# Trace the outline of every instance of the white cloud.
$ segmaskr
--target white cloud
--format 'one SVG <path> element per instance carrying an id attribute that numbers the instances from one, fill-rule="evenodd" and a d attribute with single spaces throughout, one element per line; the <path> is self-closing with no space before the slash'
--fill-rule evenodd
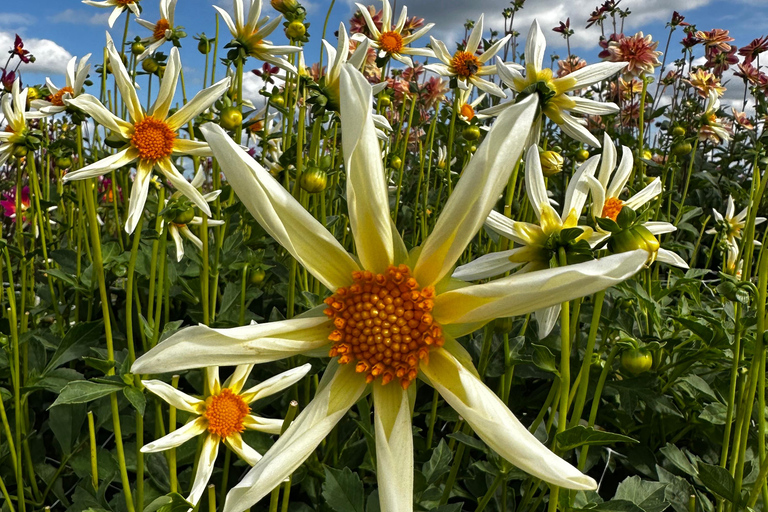
<path id="1" fill-rule="evenodd" d="M 24 38 L 24 47 L 32 53 L 35 57 L 35 63 L 21 64 L 20 71 L 23 73 L 36 73 L 52 75 L 59 74 L 64 74 L 66 70 L 66 65 L 72 56 L 67 50 L 52 40 L 46 39 Z M 15 33 L 0 30 L 0 49 L 12 48 L 14 41 Z"/>
<path id="2" fill-rule="evenodd" d="M 67 9 L 63 11 L 47 17 L 47 21 L 51 23 L 88 24 L 86 25 L 106 26 L 112 10 L 101 10 L 98 12 L 90 14 L 83 10 Z"/>

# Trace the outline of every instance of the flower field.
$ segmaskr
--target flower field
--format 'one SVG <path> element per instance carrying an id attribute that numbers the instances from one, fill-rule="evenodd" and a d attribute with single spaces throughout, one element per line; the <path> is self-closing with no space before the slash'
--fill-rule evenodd
<path id="1" fill-rule="evenodd" d="M 199 511 L 359 512 L 466 511 L 725 512 L 768 510 L 768 453 L 766 449 L 766 221 L 768 78 L 759 60 L 768 50 L 768 35 L 739 48 L 728 29 L 696 27 L 677 11 L 654 35 L 623 30 L 631 11 L 619 0 L 598 4 L 585 25 L 519 26 L 526 0 L 514 0 L 501 12 L 480 12 L 461 26 L 462 40 L 439 40 L 436 25 L 387 0 L 362 5 L 338 27 L 328 23 L 336 1 L 316 2 L 328 14 L 320 28 L 298 0 L 271 0 L 272 17 L 260 0 L 231 0 L 200 14 L 209 32 L 190 37 L 176 22 L 177 0 L 83 0 L 89 10 L 108 13 L 105 44 L 68 62 L 66 77 L 28 82 L 24 66 L 37 58 L 18 35 L 0 72 L 0 180 L 2 235 L 0 242 L 0 511 L 174 512 Z M 599 55 L 585 60 L 571 50 L 577 30 L 599 42 Z M 201 88 L 184 79 L 184 61 L 205 61 Z M 244 83 L 255 75 L 261 84 L 257 99 L 244 95 Z M 550 49 L 562 37 L 568 53 L 556 57 Z M 323 49 L 314 63 L 305 51 L 312 43 Z"/>

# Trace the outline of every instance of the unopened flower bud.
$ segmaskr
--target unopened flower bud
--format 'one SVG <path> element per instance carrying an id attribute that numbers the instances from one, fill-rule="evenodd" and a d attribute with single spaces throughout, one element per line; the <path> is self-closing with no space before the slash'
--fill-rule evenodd
<path id="1" fill-rule="evenodd" d="M 563 157 L 557 152 L 549 150 L 547 151 L 540 152 L 540 159 L 542 171 L 545 177 L 550 177 L 561 172 L 564 161 Z"/>
<path id="2" fill-rule="evenodd" d="M 271 0 L 271 6 L 276 10 L 282 14 L 286 14 L 291 12 L 295 12 L 300 5 L 297 0 Z"/>
<path id="3" fill-rule="evenodd" d="M 301 188 L 310 193 L 319 193 L 326 189 L 327 181 L 327 173 L 321 169 L 316 167 L 309 167 L 301 174 L 300 183 Z"/>
<path id="4" fill-rule="evenodd" d="M 660 246 L 659 242 L 655 236 L 645 226 L 638 224 L 628 229 L 612 234 L 609 243 L 610 250 L 614 253 L 619 253 L 633 251 L 639 249 L 643 249 L 650 253 L 649 261 L 651 262 L 655 260 L 657 252 Z"/>

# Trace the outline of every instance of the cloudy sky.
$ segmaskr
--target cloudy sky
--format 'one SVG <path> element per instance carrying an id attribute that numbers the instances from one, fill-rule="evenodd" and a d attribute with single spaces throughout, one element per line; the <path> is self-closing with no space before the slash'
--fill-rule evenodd
<path id="1" fill-rule="evenodd" d="M 110 10 L 91 7 L 74 0 L 35 0 L 33 12 L 23 11 L 24 2 L 0 2 L 0 48 L 9 48 L 16 32 L 24 38 L 26 46 L 35 54 L 37 62 L 22 68 L 25 83 L 40 83 L 47 75 L 60 84 L 67 60 L 74 55 L 94 54 L 93 60 L 100 61 Z M 747 44 L 754 38 L 768 33 L 768 0 L 623 0 L 620 6 L 633 11 L 625 23 L 624 33 L 634 33 L 641 30 L 661 40 L 659 49 L 663 50 L 667 35 L 665 24 L 675 9 L 701 29 L 721 28 L 730 30 L 738 46 Z M 595 61 L 599 28 L 584 29 L 585 20 L 601 0 L 527 0 L 525 7 L 516 17 L 515 28 L 525 35 L 532 20 L 538 18 L 548 38 L 548 54 L 565 54 L 564 40 L 550 28 L 569 17 L 576 32 L 572 39 L 572 50 L 590 62 Z M 485 13 L 486 27 L 499 29 L 503 26 L 502 10 L 509 5 L 509 0 L 409 0 L 407 4 L 409 15 L 417 15 L 437 24 L 432 34 L 448 43 L 463 38 L 463 22 Z M 214 2 L 231 10 L 232 0 L 178 0 L 176 24 L 184 26 L 189 37 L 183 41 L 182 60 L 184 65 L 188 91 L 199 89 L 203 74 L 203 59 L 196 49 L 196 42 L 190 37 L 203 31 L 211 37 L 215 31 Z M 320 33 L 331 0 L 311 0 L 303 3 L 309 12 L 311 42 L 306 51 L 306 62 L 311 63 L 318 60 Z M 337 0 L 331 13 L 327 36 L 335 45 L 334 33 L 340 21 L 347 21 L 355 9 L 354 0 Z M 143 18 L 154 22 L 159 15 L 158 0 L 142 0 Z M 129 41 L 136 35 L 146 36 L 146 30 L 132 21 L 129 31 Z M 121 40 L 124 23 L 122 17 L 111 31 L 115 40 Z M 278 29 L 271 40 L 276 43 L 284 42 L 282 31 Z M 266 0 L 265 13 L 275 15 Z M 405 0 L 396 0 L 396 10 L 400 10 Z M 679 29 L 673 39 L 673 43 L 683 37 Z M 670 59 L 678 56 L 679 47 L 675 47 Z M 221 38 L 224 43 L 230 39 L 225 32 Z"/>

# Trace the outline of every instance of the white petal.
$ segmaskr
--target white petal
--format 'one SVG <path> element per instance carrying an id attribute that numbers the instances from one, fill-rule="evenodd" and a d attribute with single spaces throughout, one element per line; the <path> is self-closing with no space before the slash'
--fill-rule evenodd
<path id="1" fill-rule="evenodd" d="M 610 184 L 607 188 L 607 197 L 611 197 L 618 198 L 626 184 L 631 174 L 634 160 L 633 157 L 632 152 L 627 146 L 622 146 L 622 158 Z"/>
<path id="2" fill-rule="evenodd" d="M 110 171 L 117 169 L 134 161 L 138 157 L 138 152 L 132 148 L 126 148 L 112 155 L 106 157 L 78 170 L 69 172 L 63 178 L 65 182 L 96 177 L 103 175 Z"/>
<path id="3" fill-rule="evenodd" d="M 478 258 L 467 264 L 457 267 L 451 277 L 465 281 L 473 281 L 493 277 L 500 275 L 521 265 L 523 263 L 510 261 L 510 257 L 520 252 L 522 248 L 489 253 Z"/>
<path id="4" fill-rule="evenodd" d="M 232 374 L 227 379 L 222 386 L 230 389 L 235 394 L 240 394 L 254 366 L 253 364 L 244 364 L 237 366 Z"/>
<path id="5" fill-rule="evenodd" d="M 208 144 L 204 142 L 178 138 L 174 140 L 173 151 L 174 154 L 181 154 L 195 156 L 212 156 L 212 152 Z"/>
<path id="6" fill-rule="evenodd" d="M 140 160 L 130 193 L 128 214 L 125 223 L 125 229 L 128 234 L 133 233 L 140 219 L 144 212 L 144 207 L 147 197 L 149 189 L 153 165 Z"/>
<path id="7" fill-rule="evenodd" d="M 543 339 L 550 334 L 556 324 L 561 311 L 561 304 L 556 304 L 556 305 L 538 310 L 533 313 L 535 317 L 538 325 L 538 335 L 539 339 Z"/>
<path id="8" fill-rule="evenodd" d="M 107 45 L 112 72 L 113 76 L 118 87 L 129 114 L 134 123 L 144 119 L 144 111 L 142 107 L 132 80 L 126 69 L 118 52 L 108 33 L 107 34 Z"/>
<path id="9" fill-rule="evenodd" d="M 688 269 L 689 266 L 680 256 L 673 252 L 665 249 L 660 248 L 657 252 L 657 261 L 663 262 L 684 269 Z"/>
<path id="10" fill-rule="evenodd" d="M 662 191 L 662 186 L 660 178 L 656 177 L 652 182 L 625 202 L 624 205 L 636 210 L 658 196 Z"/>
<path id="11" fill-rule="evenodd" d="M 672 224 L 667 222 L 655 221 L 649 221 L 651 222 L 646 222 L 642 225 L 646 228 L 654 235 L 664 234 L 673 232 L 678 229 Z"/>
<path id="12" fill-rule="evenodd" d="M 231 77 L 226 77 L 215 84 L 197 93 L 194 98 L 167 119 L 167 123 L 170 128 L 176 131 L 210 106 L 228 89 L 231 81 Z"/>
<path id="13" fill-rule="evenodd" d="M 310 272 L 332 291 L 352 283 L 352 272 L 359 269 L 357 264 L 327 229 L 323 226 L 292 197 L 290 193 L 228 136 L 220 126 L 209 123 L 200 127 L 221 166 L 230 184 L 248 209 L 265 230 Z"/>
<path id="14" fill-rule="evenodd" d="M 364 377 L 356 372 L 354 365 L 337 365 L 332 362 L 324 375 L 315 397 L 265 455 L 246 475 L 242 481 L 229 491 L 223 512 L 240 512 L 252 506 L 265 496 L 303 463 L 365 391 L 366 385 Z"/>
<path id="15" fill-rule="evenodd" d="M 499 76 L 502 79 L 503 83 L 514 90 L 515 88 L 514 80 L 521 80 L 523 77 L 521 73 L 517 70 L 511 67 L 511 64 L 504 63 L 500 57 L 496 57 L 496 69 Z"/>
<path id="16" fill-rule="evenodd" d="M 193 397 L 160 380 L 143 380 L 142 383 L 148 390 L 161 398 L 175 408 L 196 414 L 200 414 L 200 409 L 205 403 L 201 400 Z"/>
<path id="17" fill-rule="evenodd" d="M 391 512 L 411 512 L 413 508 L 413 483 L 414 469 L 413 434 L 411 424 L 411 409 L 407 391 L 403 390 L 397 381 L 385 385 L 375 383 L 373 387 L 377 474 L 380 505 L 381 510 Z"/>
<path id="18" fill-rule="evenodd" d="M 284 419 L 267 418 L 261 417 L 251 414 L 244 419 L 244 425 L 246 429 L 277 435 L 281 433 L 284 423 Z"/>
<path id="19" fill-rule="evenodd" d="M 189 440 L 199 435 L 207 430 L 207 420 L 201 416 L 159 439 L 143 446 L 140 450 L 144 453 L 157 452 L 166 450 L 177 447 Z"/>
<path id="20" fill-rule="evenodd" d="M 276 394 L 291 386 L 303 378 L 311 369 L 311 363 L 306 364 L 281 373 L 266 380 L 242 393 L 244 400 L 248 403 Z"/>
<path id="21" fill-rule="evenodd" d="M 519 468 L 543 480 L 564 488 L 589 490 L 597 487 L 596 482 L 590 477 L 582 473 L 552 452 L 538 441 L 519 421 L 501 400 L 476 376 L 461 364 L 446 350 L 441 348 L 431 351 L 429 364 L 422 365 L 421 369 L 441 396 L 463 417 L 481 439 L 500 455 Z"/>
<path id="22" fill-rule="evenodd" d="M 230 32 L 233 37 L 237 37 L 237 28 L 229 15 L 223 8 L 213 5 L 214 9 L 216 9 L 218 13 L 222 18 L 227 26 Z"/>
<path id="23" fill-rule="evenodd" d="M 578 84 L 571 89 L 577 89 L 586 87 L 610 77 L 619 72 L 626 67 L 627 62 L 602 62 L 590 65 L 568 74 L 568 78 L 576 79 Z"/>
<path id="24" fill-rule="evenodd" d="M 348 63 L 342 67 L 340 76 L 342 143 L 347 180 L 347 201 L 351 228 L 362 267 L 373 272 L 382 273 L 394 262 L 394 253 L 387 186 L 382 163 L 380 149 L 371 115 L 372 105 L 371 87 L 363 75 Z"/>
<path id="25" fill-rule="evenodd" d="M 486 322 L 496 318 L 520 315 L 594 293 L 619 283 L 629 278 L 645 265 L 649 255 L 646 251 L 638 250 L 573 265 L 525 273 L 519 273 L 484 284 L 465 287 L 438 294 L 435 298 L 433 313 L 434 319 L 442 325 Z"/>
<path id="26" fill-rule="evenodd" d="M 156 100 L 150 111 L 150 115 L 157 119 L 162 120 L 166 118 L 174 97 L 178 80 L 181 69 L 181 65 L 178 48 L 174 46 L 171 50 Z M 173 127 L 171 128 L 175 131 L 178 129 Z"/>
<path id="27" fill-rule="evenodd" d="M 466 52 L 472 55 L 474 55 L 478 49 L 482 39 L 484 20 L 484 14 L 481 14 L 474 26 L 467 41 L 465 49 Z"/>
<path id="28" fill-rule="evenodd" d="M 498 118 L 464 171 L 462 177 L 447 202 L 432 232 L 424 243 L 414 269 L 414 275 L 421 286 L 432 286 L 449 273 L 467 245 L 482 225 L 497 200 L 522 152 L 537 107 L 536 96 L 531 96 L 506 111 Z"/>
<path id="29" fill-rule="evenodd" d="M 481 56 L 479 56 L 479 60 L 482 64 L 494 57 L 507 42 L 510 39 L 511 35 L 506 35 L 506 36 L 498 40 L 494 43 L 486 50 L 485 50 Z"/>
<path id="30" fill-rule="evenodd" d="M 243 460 L 253 467 L 263 456 L 257 451 L 244 442 L 241 435 L 236 433 L 229 436 L 222 441 Z"/>
<path id="31" fill-rule="evenodd" d="M 537 20 L 534 20 L 529 30 L 525 50 L 525 59 L 526 65 L 533 65 L 537 71 L 542 69 L 546 46 L 546 40 Z"/>
<path id="32" fill-rule="evenodd" d="M 121 135 L 125 138 L 129 138 L 133 129 L 133 125 L 119 118 L 113 114 L 101 104 L 98 99 L 89 94 L 82 94 L 74 98 L 65 101 L 68 105 L 72 105 L 80 109 L 92 117 L 98 123 L 110 130 Z"/>
<path id="33" fill-rule="evenodd" d="M 567 96 L 577 105 L 570 109 L 573 112 L 589 115 L 599 115 L 612 114 L 620 111 L 619 107 L 615 103 L 609 102 L 603 102 L 575 96 Z"/>
<path id="34" fill-rule="evenodd" d="M 600 143 L 589 131 L 582 123 L 581 121 L 567 113 L 563 112 L 562 115 L 563 123 L 559 125 L 562 130 L 573 139 L 590 145 L 594 147 L 600 147 Z"/>
<path id="35" fill-rule="evenodd" d="M 567 188 L 563 206 L 562 217 L 564 221 L 567 217 L 571 216 L 577 220 L 581 215 L 585 203 L 588 195 L 589 185 L 587 181 L 587 177 L 593 177 L 598 165 L 600 157 L 596 155 L 581 164 L 572 177 Z"/>
<path id="36" fill-rule="evenodd" d="M 203 444 L 197 464 L 197 468 L 191 490 L 186 500 L 195 505 L 200 500 L 205 490 L 213 472 L 220 443 L 220 438 L 215 435 L 207 435 Z"/>
<path id="37" fill-rule="evenodd" d="M 171 223 L 168 227 L 168 231 L 174 243 L 176 250 L 177 261 L 179 262 L 183 259 L 184 251 L 183 240 L 179 232 L 179 228 L 175 224 Z"/>
<path id="38" fill-rule="evenodd" d="M 536 215 L 537 219 L 541 219 L 544 208 L 549 206 L 549 199 L 543 174 L 541 167 L 539 152 L 537 146 L 531 146 L 527 151 L 526 156 L 525 179 L 525 187 L 530 203 L 533 208 Z"/>
<path id="39" fill-rule="evenodd" d="M 616 166 L 616 149 L 608 133 L 604 133 L 602 158 L 598 175 L 598 179 L 604 190 L 608 189 L 610 178 Z"/>
<path id="40" fill-rule="evenodd" d="M 335 329 L 333 325 L 322 312 L 321 316 L 296 318 L 288 320 L 228 329 L 212 329 L 203 325 L 186 328 L 176 333 L 137 359 L 130 370 L 135 374 L 148 374 L 180 371 L 184 369 L 269 362 L 319 349 L 329 344 L 327 337 Z"/>
<path id="41" fill-rule="evenodd" d="M 178 171 L 169 158 L 157 161 L 156 165 L 167 179 L 172 183 L 174 187 L 199 208 L 200 208 L 205 215 L 211 216 L 211 211 L 209 206 L 199 191 Z"/>

